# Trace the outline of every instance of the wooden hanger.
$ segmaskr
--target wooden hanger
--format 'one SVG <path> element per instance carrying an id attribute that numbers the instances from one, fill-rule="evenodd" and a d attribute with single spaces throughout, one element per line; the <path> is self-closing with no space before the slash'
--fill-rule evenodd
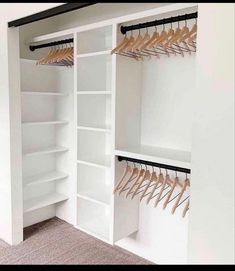
<path id="1" fill-rule="evenodd" d="M 129 39 L 126 34 L 125 36 L 121 43 L 115 48 L 111 51 L 111 54 L 118 52 L 129 40 Z"/>
<path id="2" fill-rule="evenodd" d="M 172 209 L 172 213 L 173 215 L 176 209 L 180 204 L 179 203 L 187 187 L 190 186 L 190 181 L 187 177 L 186 175 L 186 180 L 185 180 L 183 185 L 181 189 L 181 191 Z"/>
<path id="3" fill-rule="evenodd" d="M 163 205 L 163 209 L 164 209 L 167 207 L 167 203 L 168 204 L 175 189 L 178 184 L 179 186 L 180 181 L 179 183 L 179 179 L 177 175 L 177 173 L 173 183 L 171 187 L 171 189 Z"/>
<path id="4" fill-rule="evenodd" d="M 130 176 L 123 185 L 119 191 L 119 196 L 123 191 L 127 190 L 128 188 L 126 189 L 127 185 L 132 182 L 135 178 L 137 178 L 140 171 L 138 168 L 138 167 L 135 166 L 135 163 L 134 166 L 132 169 L 131 175 Z"/>
<path id="5" fill-rule="evenodd" d="M 186 214 L 189 209 L 190 200 L 188 198 L 188 200 L 185 206 L 183 211 L 182 216 L 184 218 Z"/>
<path id="6" fill-rule="evenodd" d="M 135 185 L 137 185 L 142 176 L 144 175 L 145 171 L 145 170 L 141 168 L 139 171 L 137 177 L 136 175 L 136 180 L 134 182 L 131 186 L 126 194 L 126 197 L 133 192 L 132 191 L 132 190 Z"/>
<path id="7" fill-rule="evenodd" d="M 155 191 L 163 185 L 164 181 L 164 177 L 161 171 L 161 170 L 160 168 L 160 173 L 157 180 L 156 184 L 154 185 L 152 190 L 146 202 L 146 204 L 149 204 L 150 200 L 157 195 L 153 196 Z"/>
<path id="8" fill-rule="evenodd" d="M 146 193 L 150 187 L 151 187 L 154 182 L 157 182 L 158 178 L 156 172 L 155 173 L 154 169 L 153 167 L 153 171 L 152 171 L 150 179 L 143 192 L 140 198 L 140 202 L 145 196 L 149 195 L 147 194 Z"/>
<path id="9" fill-rule="evenodd" d="M 197 20 L 196 22 L 193 26 L 191 30 L 182 37 L 179 39 L 179 43 L 184 42 L 182 41 L 186 41 L 186 39 L 190 38 L 193 34 L 197 32 Z"/>
<path id="10" fill-rule="evenodd" d="M 162 194 L 166 187 L 167 184 L 168 186 L 168 187 L 172 185 L 172 183 L 169 175 L 166 171 L 166 175 L 164 179 L 163 184 L 161 187 L 161 189 L 159 193 L 157 198 L 156 199 L 154 206 L 154 207 L 158 207 L 157 206 L 160 201 Z"/>
<path id="11" fill-rule="evenodd" d="M 148 171 L 147 166 L 143 176 L 141 180 L 137 186 L 135 190 L 134 190 L 131 198 L 133 199 L 138 193 L 138 191 L 141 187 L 141 185 L 142 185 L 144 181 L 150 180 L 151 175 L 149 169 Z"/>
<path id="12" fill-rule="evenodd" d="M 54 54 L 54 52 L 56 49 L 56 47 L 51 47 L 50 51 L 48 52 L 47 56 L 46 56 L 42 58 L 37 61 L 37 64 L 43 64 L 50 56 Z"/>
<path id="13" fill-rule="evenodd" d="M 125 168 L 122 176 L 120 180 L 117 184 L 113 192 L 114 193 L 121 188 L 122 183 L 128 173 L 132 172 L 132 168 L 128 165 L 128 161 L 127 164 Z"/>

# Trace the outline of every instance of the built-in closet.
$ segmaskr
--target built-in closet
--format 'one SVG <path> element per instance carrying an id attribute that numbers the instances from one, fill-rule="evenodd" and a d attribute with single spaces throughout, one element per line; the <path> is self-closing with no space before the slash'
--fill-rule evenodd
<path id="1" fill-rule="evenodd" d="M 196 15 L 191 19 L 177 20 L 177 16 L 197 13 L 197 4 L 173 4 L 141 12 L 36 37 L 32 36 L 28 43 L 32 46 L 72 39 L 74 61 L 71 67 L 63 65 L 37 65 L 37 60 L 46 55 L 51 48 L 36 49 L 29 54 L 36 56 L 31 59 L 20 59 L 21 89 L 22 173 L 23 182 L 23 219 L 25 227 L 55 216 L 59 217 L 83 231 L 110 244 L 117 244 L 150 260 L 154 258 L 153 253 L 157 253 L 162 259 L 170 257 L 172 263 L 178 256 L 178 261 L 186 261 L 188 217 L 190 206 L 186 200 L 172 212 L 173 200 L 164 210 L 163 205 L 166 197 L 155 207 L 152 200 L 147 205 L 144 197 L 140 200 L 138 193 L 132 198 L 124 193 L 116 193 L 115 188 L 123 175 L 127 165 L 153 173 L 167 175 L 173 180 L 177 177 L 181 183 L 190 178 L 191 160 L 193 91 L 195 74 L 195 53 L 153 56 L 140 59 L 112 52 L 122 41 L 126 37 L 148 34 L 152 36 L 157 27 L 160 33 L 164 26 L 167 31 L 171 28 L 175 30 L 186 25 L 191 30 L 196 21 Z M 161 24 L 128 30 L 130 26 L 139 26 L 143 23 L 168 19 L 176 17 L 175 22 Z M 190 196 L 190 189 L 188 186 L 185 196 L 187 200 Z M 121 29 L 127 29 L 126 34 L 121 33 Z M 138 242 L 142 243 L 142 249 L 138 248 Z"/>

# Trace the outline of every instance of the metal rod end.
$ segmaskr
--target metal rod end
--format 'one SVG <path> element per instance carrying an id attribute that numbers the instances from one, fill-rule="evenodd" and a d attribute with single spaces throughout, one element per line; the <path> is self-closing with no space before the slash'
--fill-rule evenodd
<path id="1" fill-rule="evenodd" d="M 35 50 L 34 46 L 30 45 L 29 47 L 30 51 L 35 51 Z"/>

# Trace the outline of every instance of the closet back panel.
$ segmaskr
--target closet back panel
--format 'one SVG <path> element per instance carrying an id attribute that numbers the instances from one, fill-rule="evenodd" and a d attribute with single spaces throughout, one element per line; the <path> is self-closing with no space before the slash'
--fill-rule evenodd
<path id="1" fill-rule="evenodd" d="M 192 134 L 191 130 L 192 126 L 193 91 L 195 79 L 195 53 L 194 55 L 190 55 L 171 57 L 163 56 L 160 60 L 153 59 L 143 62 L 142 87 L 141 127 L 141 144 L 155 146 L 191 151 L 191 142 Z"/>

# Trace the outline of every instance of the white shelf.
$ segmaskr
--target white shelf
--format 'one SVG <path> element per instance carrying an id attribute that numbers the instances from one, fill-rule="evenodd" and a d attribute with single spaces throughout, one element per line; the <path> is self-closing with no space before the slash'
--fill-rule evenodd
<path id="1" fill-rule="evenodd" d="M 105 206 L 109 206 L 108 197 L 104 194 L 102 195 L 94 193 L 97 191 L 92 192 L 94 191 L 80 191 L 77 195 L 77 197 L 94 202 L 95 203 L 100 204 Z"/>
<path id="2" fill-rule="evenodd" d="M 87 160 L 89 159 L 79 159 L 78 158 L 77 163 L 91 166 L 102 168 L 110 168 L 110 156 L 105 156 L 104 158 L 102 157 L 98 157 L 94 160 L 92 161 Z"/>
<path id="3" fill-rule="evenodd" d="M 111 50 L 107 50 L 103 51 L 99 51 L 90 53 L 79 54 L 78 53 L 77 58 L 90 57 L 102 55 L 111 55 Z"/>
<path id="4" fill-rule="evenodd" d="M 103 216 L 101 217 L 95 217 L 87 222 L 79 224 L 75 227 L 78 229 L 85 232 L 86 233 L 95 237 L 106 242 L 109 241 L 109 217 L 107 216 Z"/>
<path id="5" fill-rule="evenodd" d="M 111 91 L 77 91 L 77 94 L 80 95 L 107 95 L 111 94 Z"/>
<path id="6" fill-rule="evenodd" d="M 39 95 L 54 96 L 67 96 L 68 94 L 69 93 L 55 92 L 46 92 L 30 91 L 22 91 L 21 93 L 24 95 Z"/>
<path id="7" fill-rule="evenodd" d="M 54 146 L 52 147 L 51 147 L 40 150 L 29 152 L 23 153 L 24 156 L 29 156 L 42 155 L 52 153 L 63 152 L 68 151 L 68 148 L 60 146 Z"/>
<path id="8" fill-rule="evenodd" d="M 57 203 L 67 200 L 68 198 L 67 196 L 57 193 L 52 193 L 54 194 L 49 194 L 32 199 L 24 201 L 24 213 L 25 213 L 38 209 L 51 205 Z"/>
<path id="9" fill-rule="evenodd" d="M 178 150 L 165 148 L 155 147 L 143 145 L 139 145 L 141 146 L 123 148 L 115 150 L 115 155 L 117 155 L 144 160 L 164 164 L 191 169 L 190 159 L 191 161 L 191 153 L 187 151 Z"/>
<path id="10" fill-rule="evenodd" d="M 98 128 L 94 127 L 80 126 L 81 125 L 77 126 L 77 129 L 80 130 L 82 130 L 95 131 L 100 132 L 110 132 L 110 129 L 108 128 Z"/>
<path id="11" fill-rule="evenodd" d="M 62 121 L 44 121 L 28 122 L 22 122 L 22 125 L 26 126 L 30 126 L 34 125 L 32 126 L 36 125 L 34 126 L 39 125 L 54 125 L 67 124 L 70 122 L 63 120 L 64 121 L 60 120 Z"/>
<path id="12" fill-rule="evenodd" d="M 68 177 L 68 174 L 61 172 L 55 171 L 51 171 L 53 172 L 42 173 L 44 174 L 39 174 L 31 176 L 24 178 L 24 182 L 23 180 L 24 186 L 28 186 L 40 184 L 48 182 L 60 180 L 65 178 Z"/>

